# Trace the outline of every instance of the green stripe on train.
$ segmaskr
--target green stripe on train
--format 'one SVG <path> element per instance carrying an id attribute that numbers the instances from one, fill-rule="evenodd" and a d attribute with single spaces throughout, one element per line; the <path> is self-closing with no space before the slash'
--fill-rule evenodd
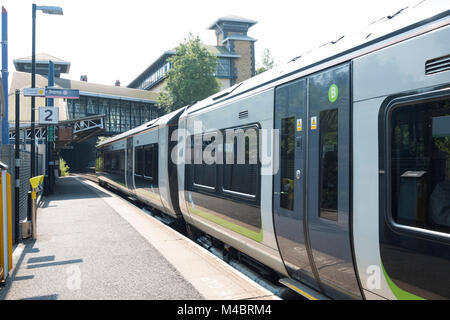
<path id="1" fill-rule="evenodd" d="M 231 230 L 255 241 L 259 242 L 263 242 L 263 231 L 261 227 L 260 232 L 256 232 L 231 222 L 223 219 L 212 214 L 196 209 L 192 208 L 192 206 L 189 206 L 189 211 L 194 214 L 213 222 L 221 226 Z"/>
<path id="2" fill-rule="evenodd" d="M 386 271 L 383 264 L 382 263 L 382 267 L 384 275 L 389 287 L 397 299 L 402 300 L 427 300 L 423 298 L 410 293 L 401 289 L 391 280 Z"/>

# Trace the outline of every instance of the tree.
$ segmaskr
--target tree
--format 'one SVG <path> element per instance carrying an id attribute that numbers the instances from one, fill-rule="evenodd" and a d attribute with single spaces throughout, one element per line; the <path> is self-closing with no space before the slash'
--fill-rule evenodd
<path id="1" fill-rule="evenodd" d="M 158 106 L 169 111 L 173 111 L 201 100 L 219 91 L 219 83 L 214 75 L 217 69 L 217 57 L 209 53 L 202 43 L 199 37 L 189 34 L 188 39 L 185 39 L 176 49 L 176 54 L 167 60 L 174 66 L 167 72 L 166 86 L 158 98 Z"/>
<path id="2" fill-rule="evenodd" d="M 274 60 L 271 56 L 270 51 L 269 49 L 265 48 L 261 56 L 261 62 L 260 67 L 256 70 L 256 74 L 259 74 L 271 69 L 276 66 L 275 65 Z"/>

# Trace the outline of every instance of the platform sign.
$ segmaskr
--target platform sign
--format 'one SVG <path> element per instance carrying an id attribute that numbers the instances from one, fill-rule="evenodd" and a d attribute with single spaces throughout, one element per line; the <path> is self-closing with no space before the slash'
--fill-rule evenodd
<path id="1" fill-rule="evenodd" d="M 58 98 L 75 99 L 79 99 L 79 90 L 68 89 L 58 88 L 46 88 L 45 91 L 45 97 L 48 98 Z"/>
<path id="2" fill-rule="evenodd" d="M 39 124 L 58 124 L 59 120 L 59 108 L 55 107 L 40 107 L 39 110 Z"/>
<path id="3" fill-rule="evenodd" d="M 45 89 L 41 88 L 24 88 L 24 92 L 23 92 L 25 97 L 45 97 Z"/>

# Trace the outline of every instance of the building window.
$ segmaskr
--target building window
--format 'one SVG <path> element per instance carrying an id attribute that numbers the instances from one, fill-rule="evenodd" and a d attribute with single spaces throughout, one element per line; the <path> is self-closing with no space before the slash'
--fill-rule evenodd
<path id="1" fill-rule="evenodd" d="M 450 100 L 448 96 L 437 100 L 411 103 L 392 108 L 390 114 L 390 156 L 391 203 L 392 217 L 398 224 L 441 232 L 450 233 Z"/>
<path id="2" fill-rule="evenodd" d="M 152 119 L 151 120 L 157 119 L 159 117 L 158 112 L 159 111 L 155 108 L 154 107 L 151 111 L 152 115 Z"/>
<path id="3" fill-rule="evenodd" d="M 101 115 L 106 115 L 107 113 L 108 105 L 108 101 L 105 99 L 100 99 L 99 97 L 98 104 L 98 114 Z"/>
<path id="4" fill-rule="evenodd" d="M 80 99 L 75 100 L 74 105 L 74 119 L 78 119 L 86 117 L 86 98 L 84 97 L 80 97 Z"/>
<path id="5" fill-rule="evenodd" d="M 131 129 L 130 123 L 131 119 L 131 112 L 130 108 L 131 108 L 130 102 L 121 100 L 121 105 L 121 132 L 123 132 L 127 131 Z"/>
<path id="6" fill-rule="evenodd" d="M 131 128 L 134 128 L 140 125 L 141 123 L 140 111 L 141 105 L 135 102 L 132 102 L 131 105 Z"/>
<path id="7" fill-rule="evenodd" d="M 146 105 L 143 105 L 141 110 L 142 122 L 143 123 L 149 122 L 151 119 L 151 110 L 149 106 L 145 104 Z"/>
<path id="8" fill-rule="evenodd" d="M 90 116 L 93 115 L 98 114 L 96 108 L 97 110 L 97 99 L 95 98 L 87 98 L 86 115 L 86 116 Z"/>
<path id="9" fill-rule="evenodd" d="M 110 132 L 120 132 L 120 108 L 119 101 L 117 100 L 110 100 L 110 114 L 109 121 L 110 127 Z"/>
<path id="10" fill-rule="evenodd" d="M 68 114 L 69 120 L 73 120 L 74 119 L 75 105 L 75 100 L 71 100 L 71 99 L 67 101 L 68 110 Z"/>
<path id="11" fill-rule="evenodd" d="M 220 77 L 228 77 L 231 75 L 230 68 L 230 59 L 219 58 L 218 60 L 217 71 L 215 76 Z"/>
<path id="12" fill-rule="evenodd" d="M 142 82 L 138 87 L 140 89 L 144 90 L 148 89 L 155 83 L 161 80 L 172 67 L 172 65 L 168 62 L 167 62 L 152 73 L 143 81 Z"/>

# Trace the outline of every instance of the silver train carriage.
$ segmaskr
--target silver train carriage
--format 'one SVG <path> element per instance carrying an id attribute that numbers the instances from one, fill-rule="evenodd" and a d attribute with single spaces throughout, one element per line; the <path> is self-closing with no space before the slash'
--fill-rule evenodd
<path id="1" fill-rule="evenodd" d="M 180 109 L 129 131 L 109 139 L 97 145 L 96 172 L 100 185 L 108 185 L 123 193 L 128 194 L 145 203 L 175 218 L 181 217 L 178 198 L 178 186 L 176 166 L 169 158 L 176 141 L 172 142 L 169 138 L 177 127 L 178 120 L 184 109 Z"/>
<path id="2" fill-rule="evenodd" d="M 238 84 L 191 106 L 99 144 L 100 181 L 128 193 L 174 217 L 182 217 L 186 223 L 218 239 L 276 271 L 283 277 L 281 282 L 310 298 L 325 297 L 337 299 L 450 299 L 450 131 L 450 10 L 446 1 L 425 1 L 372 24 L 366 30 L 329 43 L 282 66 Z M 245 163 L 193 161 L 196 151 L 191 152 L 197 138 L 204 150 L 215 141 L 215 158 L 236 160 L 238 141 L 243 142 Z M 243 141 L 237 138 L 217 140 L 231 131 L 243 133 Z M 178 129 L 178 142 L 170 139 L 170 126 Z M 169 156 L 176 142 L 177 165 Z M 256 154 L 258 162 L 247 161 Z"/>

